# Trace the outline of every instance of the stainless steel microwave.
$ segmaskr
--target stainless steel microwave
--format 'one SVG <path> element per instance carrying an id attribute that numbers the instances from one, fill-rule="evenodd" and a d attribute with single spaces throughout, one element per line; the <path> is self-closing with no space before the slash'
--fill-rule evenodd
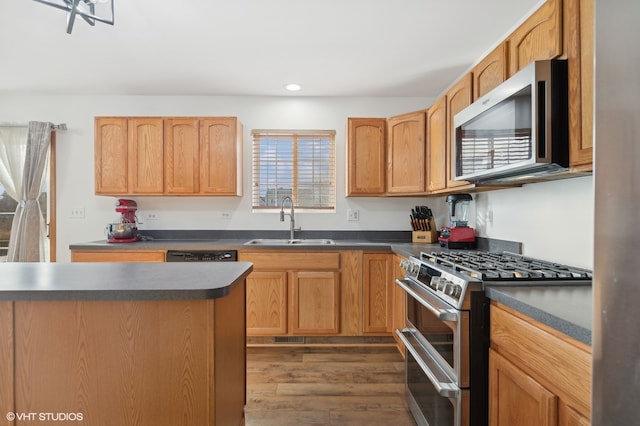
<path id="1" fill-rule="evenodd" d="M 494 89 L 454 116 L 454 131 L 455 179 L 478 183 L 497 184 L 513 182 L 530 182 L 549 179 L 551 175 L 567 172 L 569 165 L 568 114 L 568 77 L 566 60 L 544 60 L 531 63 Z"/>

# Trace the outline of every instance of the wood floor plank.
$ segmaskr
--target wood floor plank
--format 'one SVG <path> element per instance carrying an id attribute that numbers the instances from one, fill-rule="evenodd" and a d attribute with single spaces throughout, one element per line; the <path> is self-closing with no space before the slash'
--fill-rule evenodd
<path id="1" fill-rule="evenodd" d="M 247 348 L 247 404 L 245 410 L 245 426 L 332 425 L 376 425 L 415 426 L 414 421 L 407 407 L 404 391 L 404 363 L 398 351 L 392 347 L 314 347 L 257 347 Z"/>
<path id="2" fill-rule="evenodd" d="M 248 396 L 247 407 L 246 411 L 280 411 L 278 412 L 303 410 L 304 411 L 390 411 L 394 412 L 407 410 L 406 402 L 404 395 L 394 396 L 368 396 L 359 395 L 355 396 L 301 396 L 293 398 L 289 396 L 284 397 L 262 396 Z"/>

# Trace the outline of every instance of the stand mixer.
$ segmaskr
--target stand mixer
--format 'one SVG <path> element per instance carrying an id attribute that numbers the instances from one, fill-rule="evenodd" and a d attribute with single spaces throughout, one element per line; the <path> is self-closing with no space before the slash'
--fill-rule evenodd
<path id="1" fill-rule="evenodd" d="M 108 243 L 124 243 L 139 241 L 139 235 L 137 232 L 137 217 L 136 219 L 137 204 L 134 200 L 126 199 L 118 199 L 116 202 L 116 212 L 121 213 L 121 218 L 119 223 L 112 223 L 107 226 L 108 238 Z"/>
<path id="2" fill-rule="evenodd" d="M 475 230 L 467 225 L 469 212 L 469 207 L 472 197 L 470 194 L 454 194 L 446 196 L 446 201 L 449 207 L 449 217 L 450 227 L 442 227 L 438 239 L 440 246 L 455 249 L 462 249 L 475 248 L 476 244 Z"/>

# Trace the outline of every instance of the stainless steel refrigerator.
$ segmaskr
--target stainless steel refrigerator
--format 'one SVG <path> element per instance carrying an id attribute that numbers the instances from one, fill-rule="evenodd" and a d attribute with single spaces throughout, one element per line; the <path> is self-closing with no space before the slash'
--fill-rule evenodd
<path id="1" fill-rule="evenodd" d="M 592 421 L 594 426 L 607 425 L 615 426 L 640 424 L 640 273 L 640 152 L 640 49 L 637 44 L 640 39 L 640 0 L 595 0 L 595 163 L 594 170 L 595 186 L 594 277 L 593 366 L 593 392 Z"/>

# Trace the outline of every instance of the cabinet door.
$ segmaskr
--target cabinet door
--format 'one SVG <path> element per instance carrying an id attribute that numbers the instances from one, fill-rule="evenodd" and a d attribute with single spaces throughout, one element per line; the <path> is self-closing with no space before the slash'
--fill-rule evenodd
<path id="1" fill-rule="evenodd" d="M 550 59 L 560 56 L 563 52 L 562 27 L 562 0 L 548 0 L 509 36 L 508 40 L 509 46 L 509 64 L 510 76 L 514 74 L 532 61 Z"/>
<path id="2" fill-rule="evenodd" d="M 205 194 L 222 195 L 241 195 L 242 191 L 241 179 L 242 173 L 242 127 L 235 117 L 224 117 L 220 118 L 200 119 L 201 181 L 201 192 Z"/>
<path id="3" fill-rule="evenodd" d="M 428 191 L 431 192 L 445 189 L 447 182 L 447 170 L 446 163 L 447 159 L 446 150 L 446 98 L 443 96 L 436 101 L 429 109 L 427 113 L 427 163 Z"/>
<path id="4" fill-rule="evenodd" d="M 569 116 L 570 166 L 581 171 L 592 171 L 593 151 L 593 127 L 594 95 L 593 91 L 594 79 L 594 0 L 565 0 L 565 31 L 569 78 Z"/>
<path id="5" fill-rule="evenodd" d="M 109 195 L 126 194 L 128 190 L 128 156 L 127 133 L 127 119 L 114 117 L 96 117 L 95 122 L 94 149 L 95 171 L 95 193 L 99 195 Z"/>
<path id="6" fill-rule="evenodd" d="M 129 162 L 128 167 L 130 183 L 129 194 L 162 194 L 164 190 L 164 173 L 163 122 L 162 118 L 133 118 L 128 120 L 128 144 Z"/>
<path id="7" fill-rule="evenodd" d="M 393 313 L 393 325 L 392 329 L 394 338 L 396 340 L 399 351 L 404 355 L 405 349 L 404 344 L 395 333 L 395 329 L 403 329 L 406 325 L 406 293 L 400 286 L 396 285 L 394 279 L 393 290 L 394 288 L 393 295 L 394 304 Z M 394 261 L 394 273 L 395 279 L 403 279 L 405 275 L 405 271 L 400 266 L 400 262 L 404 259 L 399 256 L 395 256 Z"/>
<path id="8" fill-rule="evenodd" d="M 369 254 L 365 253 L 363 257 L 364 269 L 364 320 L 363 331 L 366 333 L 387 333 L 392 331 L 393 323 L 393 288 L 394 286 L 393 255 L 389 254 Z"/>
<path id="9" fill-rule="evenodd" d="M 340 273 L 336 271 L 297 271 L 291 272 L 290 303 L 290 311 L 291 315 L 290 326 L 291 333 L 301 335 L 326 334 L 339 334 L 339 315 Z"/>
<path id="10" fill-rule="evenodd" d="M 495 351 L 490 350 L 489 363 L 489 380 L 490 426 L 554 426 L 558 424 L 558 398 L 536 381 Z"/>
<path id="11" fill-rule="evenodd" d="M 571 407 L 561 402 L 559 406 L 559 426 L 591 426 L 591 421 L 586 417 L 582 415 L 577 411 Z"/>
<path id="12" fill-rule="evenodd" d="M 472 75 L 469 73 L 461 79 L 448 91 L 446 96 L 447 104 L 446 114 L 447 118 L 446 132 L 447 148 L 447 189 L 470 184 L 466 181 L 458 181 L 454 180 L 456 163 L 455 154 L 455 147 L 454 118 L 456 114 L 471 104 L 472 100 Z"/>
<path id="13" fill-rule="evenodd" d="M 399 116 L 392 117 L 387 120 L 388 128 L 387 188 L 387 194 L 419 194 L 425 192 L 425 115 L 424 110 Z"/>
<path id="14" fill-rule="evenodd" d="M 199 149 L 199 128 L 197 119 L 185 118 L 172 118 L 164 120 L 164 136 L 166 193 L 171 194 L 194 194 L 199 192 L 200 181 L 199 164 L 200 160 Z"/>
<path id="15" fill-rule="evenodd" d="M 287 335 L 287 272 L 283 271 L 254 271 L 246 278 L 246 311 L 247 335 L 255 336 L 264 335 Z"/>
<path id="16" fill-rule="evenodd" d="M 473 80 L 473 100 L 480 98 L 506 80 L 508 71 L 507 66 L 507 44 L 503 42 L 496 48 L 479 62 L 472 70 Z"/>
<path id="17" fill-rule="evenodd" d="M 362 195 L 383 195 L 385 191 L 385 134 L 386 120 L 382 118 L 348 118 L 347 159 L 347 196 Z"/>

